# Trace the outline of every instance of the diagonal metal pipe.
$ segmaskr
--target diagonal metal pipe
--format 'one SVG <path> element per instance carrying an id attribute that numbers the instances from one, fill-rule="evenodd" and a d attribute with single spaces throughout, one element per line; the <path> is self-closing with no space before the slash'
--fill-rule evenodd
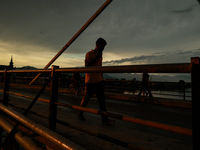
<path id="1" fill-rule="evenodd" d="M 77 144 L 73 143 L 73 142 L 67 139 L 45 127 L 27 118 L 21 114 L 13 110 L 12 109 L 1 104 L 0 105 L 0 110 L 4 112 L 15 119 L 16 120 L 20 123 L 24 125 L 41 136 L 53 143 L 57 145 L 58 147 L 58 149 L 71 150 L 82 150 L 85 148 L 83 148 Z"/>
<path id="2" fill-rule="evenodd" d="M 113 0 L 106 0 L 106 1 L 93 15 L 83 26 L 71 39 L 56 55 L 54 57 L 44 68 L 45 69 L 47 69 L 61 54 L 73 43 L 86 28 L 97 18 L 100 14 L 112 1 Z M 29 84 L 30 85 L 42 74 L 38 74 Z"/>
<path id="3" fill-rule="evenodd" d="M 14 139 L 15 137 L 15 139 L 24 149 L 29 150 L 44 150 L 40 147 L 38 147 L 37 143 L 34 143 L 32 139 L 33 138 L 28 137 L 30 136 L 25 136 L 22 132 L 18 131 L 15 134 Z M 0 127 L 6 131 L 7 133 L 11 132 L 11 131 L 13 127 L 14 126 L 7 121 L 0 115 Z"/>

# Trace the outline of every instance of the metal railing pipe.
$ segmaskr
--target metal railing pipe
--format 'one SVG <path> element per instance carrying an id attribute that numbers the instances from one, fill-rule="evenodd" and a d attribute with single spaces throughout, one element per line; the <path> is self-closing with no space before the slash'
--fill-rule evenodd
<path id="1" fill-rule="evenodd" d="M 193 139 L 193 149 L 195 150 L 200 149 L 200 121 L 199 123 L 200 117 L 200 108 L 199 110 L 200 104 L 200 77 L 199 79 L 200 73 L 200 58 L 198 57 L 193 57 L 195 58 L 191 58 L 192 70 L 191 76 L 192 80 L 192 117 Z"/>
<path id="2" fill-rule="evenodd" d="M 7 73 L 50 73 L 51 71 L 51 69 L 38 69 L 34 70 L 7 70 Z M 4 73 L 6 71 L 0 71 L 0 73 Z"/>
<path id="3" fill-rule="evenodd" d="M 74 72 L 83 73 L 97 72 L 106 73 L 141 73 L 145 72 L 152 73 L 191 73 L 191 64 L 189 63 L 174 63 L 172 64 L 157 64 L 139 65 L 130 65 L 112 66 L 94 67 L 83 67 L 65 68 L 55 69 L 55 72 L 57 72 L 64 73 L 62 72 L 69 73 L 76 73 Z M 49 73 L 52 71 L 49 69 L 40 69 L 36 70 L 8 70 L 7 73 Z M 6 71 L 0 71 L 0 73 L 4 73 Z"/>
<path id="4" fill-rule="evenodd" d="M 132 117 L 126 116 L 119 114 L 112 113 L 106 112 L 102 112 L 98 110 L 90 108 L 87 108 L 75 105 L 68 104 L 59 102 L 55 102 L 55 104 L 61 106 L 70 108 L 78 110 L 85 111 L 91 113 L 100 115 L 104 115 L 118 119 L 130 122 L 139 124 L 156 128 L 158 128 L 169 131 L 177 133 L 191 136 L 192 134 L 192 130 L 190 129 L 183 128 L 170 125 L 167 125 L 151 121 L 141 119 Z M 30 98 L 30 99 L 33 97 L 27 96 L 20 94 L 9 92 L 10 94 L 23 97 Z M 49 103 L 49 100 L 45 99 L 40 99 L 39 97 L 38 101 L 40 101 L 44 102 Z"/>
<path id="5" fill-rule="evenodd" d="M 18 131 L 16 132 L 14 137 L 17 142 L 25 149 L 30 150 L 43 150 L 43 148 L 39 147 L 38 148 L 38 144 L 33 142 L 32 138 L 28 137 L 30 136 L 25 136 L 22 132 Z M 3 129 L 8 133 L 11 131 L 14 126 L 12 125 L 1 116 L 0 117 L 0 127 Z"/>
<path id="6" fill-rule="evenodd" d="M 135 65 L 117 66 L 112 66 L 94 67 L 87 67 L 71 68 L 67 68 L 57 69 L 54 71 L 59 72 L 67 72 L 71 73 L 75 72 L 84 73 L 91 73 L 95 72 L 108 73 L 141 73 L 145 72 L 152 73 L 191 73 L 191 68 L 190 63 L 180 63 L 176 64 L 158 64 L 140 65 Z"/>
<path id="7" fill-rule="evenodd" d="M 6 113 L 7 114 L 12 117 L 20 123 L 24 125 L 38 134 L 47 139 L 51 142 L 55 143 L 58 147 L 58 148 L 62 149 L 71 150 L 79 150 L 83 149 L 83 148 L 69 140 L 68 140 L 60 135 L 38 124 L 27 118 L 21 114 L 1 104 L 0 105 L 0 110 Z"/>
<path id="8" fill-rule="evenodd" d="M 103 112 L 96 109 L 83 107 L 75 105 L 68 104 L 59 102 L 55 102 L 55 104 L 61 106 L 71 108 L 77 110 L 85 111 L 91 113 L 101 115 L 105 115 L 109 117 L 111 117 L 125 121 L 134 123 L 155 128 L 157 128 L 168 131 L 176 133 L 185 135 L 192 136 L 192 130 L 190 129 L 179 127 L 171 125 L 168 125 L 151 121 L 141 119 L 127 116 L 119 114 L 111 113 L 107 112 Z M 33 98 L 31 97 L 20 94 L 18 94 L 10 92 L 8 93 L 18 96 L 20 96 L 28 98 Z M 38 101 L 40 101 L 44 102 L 49 103 L 49 100 L 39 98 Z M 0 108 L 1 110 L 1 106 Z"/>
<path id="9" fill-rule="evenodd" d="M 125 121 L 134 123 L 142 125 L 147 126 L 164 130 L 176 133 L 185 135 L 192 136 L 192 130 L 190 129 L 180 127 L 176 126 L 170 125 L 159 123 L 152 121 L 145 120 L 133 117 L 131 117 L 119 114 L 112 113 L 108 112 L 100 111 L 95 109 L 82 107 L 80 106 L 68 104 L 64 103 L 56 102 L 57 105 L 63 106 L 71 108 L 78 110 L 84 111 L 95 114 L 108 116 L 111 117 Z"/>
<path id="10" fill-rule="evenodd" d="M 55 73 L 55 68 L 60 68 L 57 66 L 52 66 L 51 78 L 50 87 L 50 93 L 49 108 L 49 128 L 54 131 L 56 131 L 56 126 L 57 110 L 57 105 L 55 105 L 55 102 L 57 102 L 58 96 L 58 82 L 59 80 L 58 73 Z"/>

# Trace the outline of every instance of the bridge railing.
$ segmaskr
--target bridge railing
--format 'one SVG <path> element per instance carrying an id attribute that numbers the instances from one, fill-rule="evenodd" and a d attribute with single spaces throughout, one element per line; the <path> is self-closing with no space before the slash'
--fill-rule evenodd
<path id="1" fill-rule="evenodd" d="M 165 64 L 140 65 L 118 66 L 93 67 L 66 68 L 60 68 L 56 66 L 52 66 L 52 69 L 48 69 L 42 70 L 44 69 L 32 70 L 10 70 L 0 71 L 0 73 L 4 73 L 4 78 L 3 97 L 3 101 L 2 99 L 4 105 L 8 105 L 8 97 L 10 92 L 9 91 L 10 74 L 15 73 L 45 73 L 50 74 L 51 81 L 50 86 L 50 100 L 44 100 L 37 98 L 37 99 L 45 102 L 49 102 L 49 125 L 51 130 L 56 130 L 56 122 L 64 124 L 70 124 L 60 121 L 56 118 L 57 110 L 57 105 L 68 107 L 79 110 L 85 111 L 96 114 L 103 115 L 107 115 L 107 116 L 119 119 L 144 125 L 162 129 L 182 134 L 193 136 L 193 142 L 194 142 L 193 146 L 197 147 L 200 140 L 199 122 L 200 110 L 198 109 L 200 105 L 200 81 L 199 77 L 200 75 L 200 71 L 199 58 L 192 58 L 190 63 Z M 154 122 L 126 116 L 112 113 L 104 112 L 99 111 L 94 109 L 60 103 L 57 101 L 58 95 L 58 73 L 92 73 L 94 72 L 111 73 L 141 73 L 145 72 L 152 73 L 190 73 L 192 80 L 192 104 L 193 120 L 192 118 L 193 124 L 193 130 L 178 127 L 169 125 L 162 124 Z"/>

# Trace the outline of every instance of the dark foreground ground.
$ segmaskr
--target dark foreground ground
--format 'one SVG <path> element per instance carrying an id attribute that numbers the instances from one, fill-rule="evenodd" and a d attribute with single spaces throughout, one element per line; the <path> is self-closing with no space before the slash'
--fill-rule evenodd
<path id="1" fill-rule="evenodd" d="M 79 111 L 69 108 L 59 106 L 58 111 L 57 118 L 68 123 L 70 127 L 65 126 L 57 123 L 57 132 L 88 150 L 111 150 L 115 149 L 118 150 L 122 150 L 129 149 L 128 146 L 136 147 L 136 149 L 153 150 L 192 150 L 192 137 L 167 131 L 154 128 L 120 120 L 115 119 L 116 122 L 114 126 L 106 126 L 101 124 L 100 116 L 95 114 L 85 113 L 86 121 L 80 121 L 77 116 Z M 192 110 L 187 108 L 183 108 L 166 106 L 147 103 L 124 101 L 106 99 L 107 108 L 108 112 L 112 112 L 128 116 L 157 122 L 190 129 L 192 128 Z M 19 107 L 25 109 L 31 101 L 31 99 L 23 98 L 18 97 L 10 95 L 10 99 L 9 103 Z M 74 97 L 63 93 L 59 95 L 58 101 L 75 105 L 79 105 L 82 97 Z M 31 111 L 35 112 L 43 116 L 48 116 L 48 103 L 40 102 L 38 101 L 34 106 Z M 35 96 L 38 90 L 17 88 L 12 87 L 10 91 L 13 92 L 24 94 L 24 95 Z M 27 117 L 47 127 L 48 127 L 48 120 L 37 116 L 33 113 L 29 113 Z M 87 107 L 90 108 L 98 109 L 98 104 L 95 98 L 93 98 Z M 49 92 L 45 91 L 41 98 L 49 99 Z M 106 138 L 110 141 L 114 142 L 107 142 Z M 117 138 L 118 142 L 115 142 Z M 19 111 L 21 111 L 17 109 L 13 108 Z M 81 131 L 76 130 L 80 129 Z"/>

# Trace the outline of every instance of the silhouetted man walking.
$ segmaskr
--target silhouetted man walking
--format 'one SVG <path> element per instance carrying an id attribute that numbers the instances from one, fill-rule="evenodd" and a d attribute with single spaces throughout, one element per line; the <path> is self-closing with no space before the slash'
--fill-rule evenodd
<path id="1" fill-rule="evenodd" d="M 101 111 L 106 111 L 105 99 L 104 92 L 104 87 L 103 74 L 101 73 L 86 73 L 85 80 L 85 92 L 81 102 L 81 106 L 84 107 L 86 107 L 90 99 L 94 93 L 95 93 L 99 103 L 99 107 Z M 96 42 L 96 46 L 95 49 L 88 52 L 87 53 L 85 57 L 85 65 L 86 67 L 91 66 L 102 66 L 102 53 L 107 43 L 103 38 L 99 38 Z M 102 115 L 102 123 L 108 125 L 112 124 L 115 122 L 110 120 L 109 121 L 108 117 Z M 85 120 L 84 116 L 83 115 L 83 111 L 80 111 L 79 118 L 81 120 Z"/>

